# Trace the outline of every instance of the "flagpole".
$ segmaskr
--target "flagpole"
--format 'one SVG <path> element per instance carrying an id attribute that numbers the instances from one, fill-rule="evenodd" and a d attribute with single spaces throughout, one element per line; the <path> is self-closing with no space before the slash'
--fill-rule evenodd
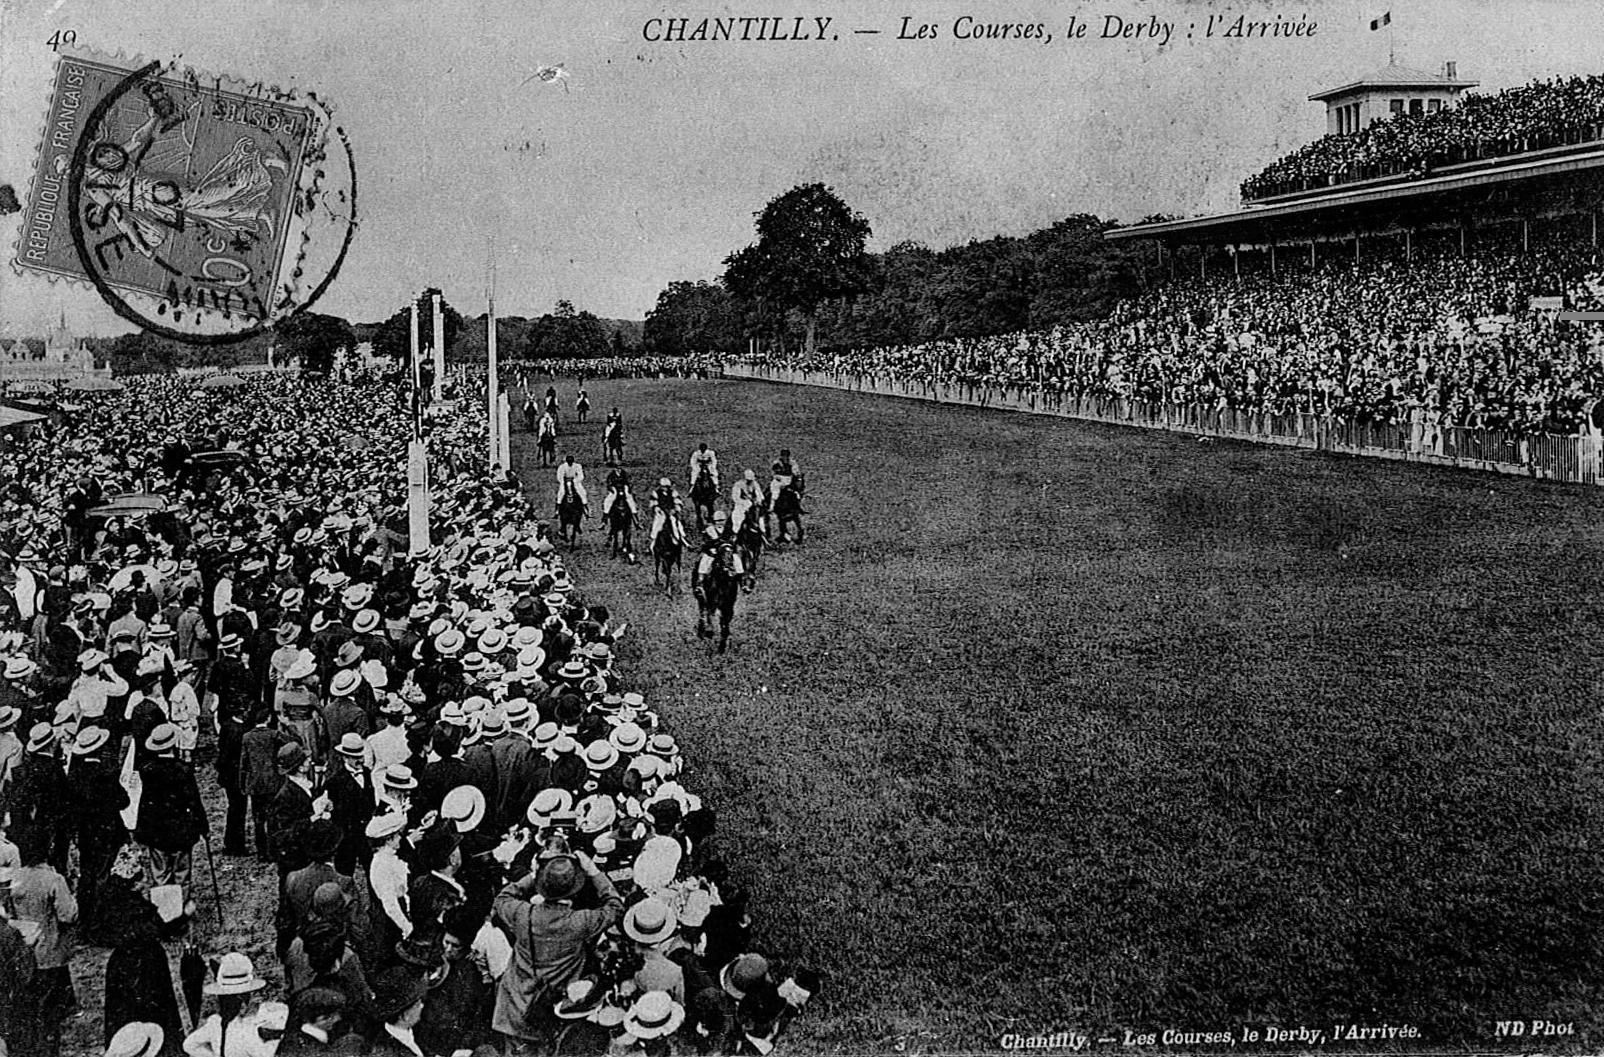
<path id="1" fill-rule="evenodd" d="M 421 430 L 423 396 L 421 389 L 421 357 L 417 298 L 413 297 L 410 307 L 409 345 L 412 362 L 412 389 L 413 435 L 408 447 L 407 475 L 409 548 L 413 555 L 423 554 L 430 547 L 427 456 Z"/>
<path id="2" fill-rule="evenodd" d="M 487 431 L 490 472 L 494 473 L 500 465 L 500 427 L 498 401 L 499 386 L 498 365 L 498 341 L 494 302 L 495 268 L 492 255 L 489 287 L 487 298 Z"/>

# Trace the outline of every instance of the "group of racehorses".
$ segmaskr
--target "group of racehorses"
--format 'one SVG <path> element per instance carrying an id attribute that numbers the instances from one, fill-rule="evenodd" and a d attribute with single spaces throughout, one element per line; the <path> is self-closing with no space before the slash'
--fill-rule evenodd
<path id="1" fill-rule="evenodd" d="M 698 526 L 695 545 L 688 542 L 678 509 L 662 509 L 649 542 L 655 585 L 673 594 L 686 546 L 699 546 L 697 558 L 706 552 L 711 559 L 704 575 L 693 565 L 691 581 L 699 609 L 698 635 L 713 638 L 712 621 L 717 616 L 717 650 L 725 651 L 737 594 L 753 590 L 758 566 L 767 547 L 803 542 L 802 475 L 778 478 L 759 492 L 759 500 L 734 503 L 728 513 L 719 509 L 720 491 L 712 472 L 705 465 L 698 473 L 688 495 Z M 603 430 L 603 461 L 614 470 L 607 476 L 608 496 L 602 507 L 610 557 L 639 562 L 633 546 L 633 531 L 639 527 L 639 509 L 624 468 L 622 423 L 614 409 Z M 543 414 L 536 420 L 531 399 L 525 406 L 526 424 L 536 433 L 542 466 L 556 465 L 557 400 L 554 389 L 547 389 Z M 577 544 L 586 508 L 572 481 L 565 482 L 556 507 L 559 537 L 571 545 Z M 582 389 L 575 407 L 579 423 L 584 423 L 590 405 Z M 724 525 L 716 539 L 706 536 L 708 525 Z"/>

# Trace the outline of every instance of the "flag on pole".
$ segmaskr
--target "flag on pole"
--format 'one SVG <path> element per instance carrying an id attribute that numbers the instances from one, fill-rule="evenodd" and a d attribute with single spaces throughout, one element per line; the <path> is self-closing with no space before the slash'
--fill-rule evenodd
<path id="1" fill-rule="evenodd" d="M 1376 31 L 1385 26 L 1390 25 L 1391 18 L 1390 11 L 1383 14 L 1381 17 L 1371 20 L 1370 25 L 1371 31 Z"/>

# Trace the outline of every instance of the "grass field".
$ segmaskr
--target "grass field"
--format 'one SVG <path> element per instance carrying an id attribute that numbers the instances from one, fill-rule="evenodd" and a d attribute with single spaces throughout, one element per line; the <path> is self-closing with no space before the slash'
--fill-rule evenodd
<path id="1" fill-rule="evenodd" d="M 572 564 L 581 587 L 633 624 L 623 667 L 686 745 L 695 787 L 720 811 L 720 838 L 768 948 L 829 972 L 828 989 L 789 1036 L 795 1052 L 996 1050 L 1003 1032 L 1233 1031 L 1249 1026 L 1415 1025 L 1422 1038 L 1361 1048 L 1497 1047 L 1495 1019 L 1571 1022 L 1576 1035 L 1539 1040 L 1544 1050 L 1603 1045 L 1599 699 L 1604 493 L 1473 474 L 1349 460 L 1034 417 L 747 382 L 592 382 L 596 422 L 564 437 L 600 488 L 599 418 L 620 406 L 639 492 L 666 471 L 683 486 L 687 453 L 704 438 L 718 450 L 726 478 L 790 445 L 807 470 L 812 514 L 806 548 L 772 558 L 756 593 L 740 602 L 729 654 L 716 658 L 693 633 L 693 602 L 653 594 L 649 569 L 607 561 L 595 521 Z M 522 434 L 514 445 L 525 479 L 550 487 Z"/>

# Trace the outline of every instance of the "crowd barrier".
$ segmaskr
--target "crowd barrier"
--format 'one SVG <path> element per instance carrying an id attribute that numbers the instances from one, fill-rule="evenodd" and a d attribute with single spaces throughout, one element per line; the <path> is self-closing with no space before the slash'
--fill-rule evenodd
<path id="1" fill-rule="evenodd" d="M 1337 453 L 1414 462 L 1591 485 L 1600 484 L 1601 440 L 1595 436 L 1536 435 L 1430 424 L 1424 421 L 1402 424 L 1336 421 L 1327 416 L 1309 414 L 1265 415 L 1200 404 L 1189 405 L 1055 394 L 1026 389 L 896 381 L 858 373 L 806 371 L 726 362 L 723 376 L 821 387 L 943 403 L 1047 415 Z"/>

